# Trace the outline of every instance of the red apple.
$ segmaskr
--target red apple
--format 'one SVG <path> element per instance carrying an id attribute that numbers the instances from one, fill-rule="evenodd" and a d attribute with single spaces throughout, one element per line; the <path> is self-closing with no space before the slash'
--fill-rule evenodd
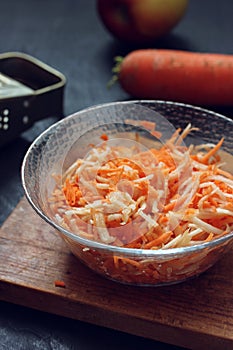
<path id="1" fill-rule="evenodd" d="M 97 0 L 97 6 L 98 12 L 103 23 L 106 27 L 114 36 L 120 40 L 136 43 L 148 43 L 154 41 L 154 40 L 163 36 L 172 30 L 172 29 L 182 18 L 187 8 L 188 0 Z"/>

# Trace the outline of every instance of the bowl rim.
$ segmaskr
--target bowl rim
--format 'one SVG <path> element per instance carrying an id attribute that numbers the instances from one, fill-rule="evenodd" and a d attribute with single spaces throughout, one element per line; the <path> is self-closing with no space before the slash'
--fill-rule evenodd
<path id="1" fill-rule="evenodd" d="M 102 103 L 87 107 L 71 114 L 58 121 L 50 126 L 34 139 L 24 156 L 21 167 L 21 180 L 25 195 L 29 203 L 38 215 L 46 222 L 58 231 L 74 241 L 90 249 L 96 249 L 107 252 L 110 252 L 114 254 L 118 253 L 122 256 L 141 257 L 167 258 L 179 255 L 184 255 L 201 251 L 208 248 L 212 248 L 221 244 L 229 240 L 229 243 L 233 238 L 233 231 L 221 237 L 215 239 L 209 242 L 200 243 L 190 246 L 154 250 L 150 249 L 128 248 L 120 246 L 116 246 L 95 241 L 84 238 L 67 230 L 55 222 L 44 213 L 33 201 L 27 188 L 25 173 L 28 159 L 30 156 L 33 150 L 43 139 L 45 135 L 50 134 L 51 136 L 52 131 L 65 121 L 71 119 L 91 110 L 100 109 L 104 107 L 108 107 L 125 104 L 152 104 L 165 105 L 177 107 L 181 107 L 197 111 L 197 112 L 209 114 L 229 122 L 233 125 L 233 121 L 231 118 L 227 117 L 220 113 L 198 106 L 190 104 L 178 102 L 159 100 L 148 100 L 144 99 L 140 100 L 119 101 Z"/>

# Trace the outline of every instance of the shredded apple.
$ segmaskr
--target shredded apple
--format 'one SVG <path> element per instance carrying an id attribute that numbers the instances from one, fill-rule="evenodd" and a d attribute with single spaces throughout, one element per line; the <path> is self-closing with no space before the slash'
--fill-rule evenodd
<path id="1" fill-rule="evenodd" d="M 224 140 L 222 139 L 216 144 L 191 145 L 187 148 L 182 141 L 191 132 L 196 130 L 189 125 L 182 131 L 179 128 L 169 140 L 158 148 L 153 148 L 140 151 L 136 145 L 130 148 L 123 145 L 115 146 L 108 142 L 108 138 L 105 134 L 101 137 L 102 143 L 96 147 L 93 147 L 85 158 L 79 159 L 63 174 L 62 178 L 57 178 L 62 184 L 62 188 L 57 187 L 54 191 L 49 203 L 61 226 L 88 239 L 107 244 L 128 248 L 151 249 L 164 249 L 190 246 L 213 240 L 231 232 L 233 228 L 233 175 L 222 169 L 222 164 L 219 152 Z M 150 132 L 159 136 L 155 129 L 155 125 L 149 124 Z M 115 265 L 119 264 L 117 257 L 113 257 Z"/>

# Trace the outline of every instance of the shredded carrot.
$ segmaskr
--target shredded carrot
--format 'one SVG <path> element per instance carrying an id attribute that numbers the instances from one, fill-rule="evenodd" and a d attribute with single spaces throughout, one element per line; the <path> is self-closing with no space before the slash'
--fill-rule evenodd
<path id="1" fill-rule="evenodd" d="M 208 144 L 186 147 L 181 141 L 192 131 L 196 129 L 188 125 L 184 131 L 178 128 L 167 142 L 159 148 L 152 148 L 147 151 L 140 151 L 123 146 L 114 146 L 108 145 L 108 135 L 102 134 L 103 143 L 89 152 L 88 159 L 78 159 L 67 171 L 60 188 L 61 177 L 56 177 L 58 182 L 49 201 L 52 210 L 61 226 L 85 238 L 107 244 L 134 249 L 161 250 L 194 245 L 209 242 L 233 231 L 233 175 L 227 171 L 221 169 L 222 160 L 219 152 L 224 142 L 223 138 L 215 145 Z M 113 256 L 104 261 L 101 268 L 109 269 L 116 274 L 123 271 L 126 279 L 126 271 L 133 268 L 145 276 L 154 276 L 153 278 L 161 278 L 161 270 L 167 264 L 154 268 L 136 260 L 118 256 Z M 151 132 L 156 134 L 156 125 L 147 121 L 139 124 Z M 182 264 L 177 261 L 173 263 L 171 270 L 178 271 L 191 263 L 186 261 Z M 65 287 L 64 282 L 56 281 L 55 286 Z M 173 274 L 168 266 L 165 275 Z M 96 254 L 92 257 L 97 259 Z"/>
<path id="2" fill-rule="evenodd" d="M 105 141 L 109 140 L 108 139 L 108 135 L 106 134 L 102 134 L 100 138 Z"/>
<path id="3" fill-rule="evenodd" d="M 136 267 L 140 267 L 140 262 L 137 261 L 129 258 L 123 257 L 118 257 L 118 262 L 121 261 L 125 264 L 129 264 L 132 265 Z"/>
<path id="4" fill-rule="evenodd" d="M 55 280 L 54 283 L 55 287 L 59 287 L 64 288 L 66 287 L 65 282 L 60 280 Z"/>
<path id="5" fill-rule="evenodd" d="M 172 234 L 172 231 L 168 231 L 170 232 L 165 232 L 157 238 L 155 238 L 155 239 L 151 241 L 146 244 L 145 244 L 144 248 L 146 249 L 150 248 L 157 247 L 157 246 L 167 242 L 168 238 L 170 238 Z"/>
<path id="6" fill-rule="evenodd" d="M 201 160 L 203 163 L 207 163 L 210 158 L 220 149 L 223 143 L 224 139 L 223 137 L 218 143 L 219 144 L 214 145 L 216 146 L 212 148 Z"/>
<path id="7" fill-rule="evenodd" d="M 170 202 L 164 206 L 164 211 L 167 212 L 173 210 L 176 204 L 176 201 L 172 201 L 174 202 Z"/>
<path id="8" fill-rule="evenodd" d="M 232 204 L 233 194 L 233 188 L 232 175 L 218 166 L 217 154 L 223 143 L 223 137 L 215 146 L 201 147 L 207 151 L 189 153 L 191 149 L 180 145 L 180 140 L 195 128 L 188 126 L 181 135 L 181 129 L 177 129 L 168 141 L 160 149 L 154 148 L 145 152 L 129 153 L 133 151 L 122 147 L 110 147 L 107 155 L 105 143 L 93 151 L 93 159 L 89 154 L 89 160 L 79 159 L 76 163 L 76 170 L 68 171 L 60 192 L 56 189 L 51 203 L 55 209 L 56 197 L 62 207 L 59 212 L 60 220 L 73 231 L 81 229 L 82 235 L 104 243 L 112 244 L 134 248 L 153 249 L 160 249 L 167 246 L 171 247 L 177 245 L 177 237 L 182 236 L 182 232 L 187 232 L 189 239 L 180 240 L 181 245 L 189 245 L 196 241 L 197 237 L 206 237 L 206 232 L 212 227 L 215 234 L 208 236 L 209 240 L 217 238 L 220 233 L 216 227 L 216 220 L 221 223 L 221 230 L 231 232 L 233 225 L 233 208 Z M 139 124 L 152 132 L 156 131 L 154 122 L 145 121 Z M 105 161 L 100 164 L 95 154 L 105 154 Z M 104 141 L 109 139 L 104 133 L 101 137 Z M 193 235 L 196 229 L 200 230 L 197 236 Z M 64 201 L 61 201 L 62 191 L 65 196 Z M 67 203 L 72 209 L 64 209 Z M 197 221 L 193 222 L 194 217 L 201 218 Z M 152 238 L 148 242 L 148 237 Z"/>
<path id="9" fill-rule="evenodd" d="M 216 170 L 218 174 L 224 175 L 223 176 L 228 178 L 232 180 L 233 180 L 233 175 L 228 172 L 223 170 L 224 169 L 217 168 Z"/>
<path id="10" fill-rule="evenodd" d="M 162 135 L 163 134 L 158 131 L 154 130 L 152 132 L 151 130 L 151 135 L 155 136 L 156 138 L 160 139 Z"/>

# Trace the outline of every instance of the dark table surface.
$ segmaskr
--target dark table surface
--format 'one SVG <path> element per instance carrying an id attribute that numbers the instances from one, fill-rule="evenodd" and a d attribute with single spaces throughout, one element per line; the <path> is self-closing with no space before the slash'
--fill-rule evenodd
<path id="1" fill-rule="evenodd" d="M 114 56 L 125 54 L 135 48 L 116 41 L 104 28 L 98 17 L 95 5 L 95 0 L 38 0 L 2 0 L 0 8 L 0 53 L 12 51 L 18 51 L 32 55 L 63 73 L 67 79 L 64 100 L 64 116 L 92 105 L 131 98 L 117 85 L 109 90 L 105 87 L 111 76 L 111 70 Z M 178 349 L 178 347 L 168 345 L 84 323 L 48 314 L 0 301 L 0 349 L 44 349 L 78 349 L 82 350 L 93 349 Z M 215 52 L 233 54 L 233 0 L 190 0 L 186 15 L 172 33 L 162 40 L 156 42 L 153 47 L 159 47 L 206 52 Z M 23 195 L 20 176 L 20 169 L 23 157 L 30 144 L 40 133 L 57 120 L 57 115 L 37 122 L 31 129 L 0 149 L 0 224 L 1 226 Z M 219 111 L 231 117 L 233 113 L 233 109 Z"/>

